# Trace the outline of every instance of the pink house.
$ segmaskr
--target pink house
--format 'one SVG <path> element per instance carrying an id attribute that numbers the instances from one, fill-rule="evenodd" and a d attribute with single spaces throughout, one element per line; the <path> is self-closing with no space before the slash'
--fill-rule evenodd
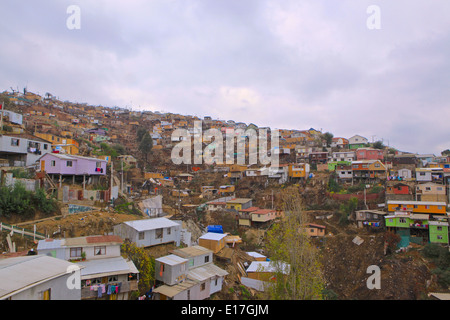
<path id="1" fill-rule="evenodd" d="M 383 151 L 378 149 L 370 148 L 360 148 L 356 150 L 356 157 L 357 161 L 362 160 L 381 160 L 381 162 L 384 158 Z"/>
<path id="2" fill-rule="evenodd" d="M 99 176 L 106 175 L 106 170 L 107 160 L 100 159 L 80 156 L 76 155 L 60 154 L 52 153 L 48 153 L 39 158 L 40 170 L 41 172 L 45 172 L 50 175 L 63 175 L 78 176 Z"/>

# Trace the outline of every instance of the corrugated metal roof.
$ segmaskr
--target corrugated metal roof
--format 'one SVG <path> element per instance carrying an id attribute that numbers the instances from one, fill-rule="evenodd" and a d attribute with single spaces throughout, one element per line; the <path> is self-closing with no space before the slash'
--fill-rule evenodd
<path id="1" fill-rule="evenodd" d="M 217 240 L 217 241 L 222 239 L 222 238 L 226 237 L 226 234 L 222 234 L 209 232 L 201 236 L 199 239 L 210 240 Z"/>
<path id="2" fill-rule="evenodd" d="M 64 244 L 65 240 L 63 239 L 45 239 L 43 240 L 39 240 L 37 247 L 37 250 L 56 249 L 61 248 Z"/>
<path id="3" fill-rule="evenodd" d="M 197 282 L 192 280 L 187 279 L 187 280 L 172 286 L 164 285 L 161 286 L 154 289 L 153 292 L 162 294 L 168 297 L 172 298 L 176 295 L 197 285 Z"/>
<path id="4" fill-rule="evenodd" d="M 214 263 L 210 263 L 203 266 L 197 267 L 198 268 L 189 269 L 188 274 L 188 278 L 191 279 L 199 281 L 204 281 L 208 279 L 213 278 L 217 276 L 224 276 L 228 275 L 228 272 L 213 264 Z"/>
<path id="5" fill-rule="evenodd" d="M 137 269 L 131 261 L 127 261 L 124 257 L 114 257 L 110 258 L 95 259 L 77 262 L 77 263 L 85 268 L 81 270 L 81 275 L 82 279 L 88 279 L 95 275 L 102 276 L 110 275 L 115 274 L 134 273 L 138 273 Z"/>
<path id="6" fill-rule="evenodd" d="M 213 251 L 204 247 L 196 245 L 197 246 L 194 246 L 178 249 L 173 250 L 170 252 L 181 257 L 186 258 L 193 257 L 206 254 L 213 252 Z"/>
<path id="7" fill-rule="evenodd" d="M 181 225 L 173 221 L 163 217 L 160 218 L 152 218 L 148 219 L 136 220 L 124 222 L 127 225 L 131 227 L 137 231 L 143 231 L 157 229 L 162 228 L 166 228 Z"/>
<path id="8" fill-rule="evenodd" d="M 272 261 L 252 261 L 250 265 L 246 271 L 247 273 L 250 272 L 275 272 L 278 270 L 277 269 L 275 265 Z M 282 263 L 279 265 L 280 269 L 279 271 L 285 271 L 289 269 L 289 265 Z"/>
<path id="9" fill-rule="evenodd" d="M 34 255 L 3 259 L 0 260 L 0 298 L 5 298 L 26 289 L 34 286 L 43 281 L 47 281 L 58 277 L 67 273 L 69 267 L 74 265 L 74 264 L 64 260 L 44 255 Z"/>
<path id="10" fill-rule="evenodd" d="M 168 255 L 155 259 L 155 261 L 158 261 L 164 264 L 171 265 L 175 265 L 184 263 L 188 262 L 188 260 L 174 254 L 169 254 L 171 255 Z"/>

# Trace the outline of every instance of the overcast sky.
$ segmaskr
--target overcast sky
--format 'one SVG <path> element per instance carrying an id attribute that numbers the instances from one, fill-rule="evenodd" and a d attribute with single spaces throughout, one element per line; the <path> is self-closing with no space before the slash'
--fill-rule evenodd
<path id="1" fill-rule="evenodd" d="M 99 0 L 74 1 L 0 0 L 0 91 L 27 88 L 42 95 L 49 92 L 64 100 L 97 105 L 127 107 L 136 110 L 163 111 L 226 120 L 234 120 L 273 128 L 302 129 L 314 128 L 346 138 L 359 134 L 374 141 L 383 139 L 384 143 L 403 151 L 440 154 L 442 150 L 450 148 L 450 1 L 446 0 L 370 0 L 147 0 L 125 1 Z M 66 11 L 71 4 L 81 9 L 78 21 L 75 11 Z M 70 29 L 67 24 L 79 22 L 79 29 Z M 380 11 L 367 10 L 372 4 Z"/>

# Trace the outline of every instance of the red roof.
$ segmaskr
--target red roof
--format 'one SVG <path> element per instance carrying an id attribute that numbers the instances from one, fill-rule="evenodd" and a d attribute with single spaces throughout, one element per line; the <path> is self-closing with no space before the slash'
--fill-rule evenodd
<path id="1" fill-rule="evenodd" d="M 254 212 L 252 211 L 260 210 L 260 208 L 258 207 L 250 207 L 250 208 L 239 210 L 242 212 Z"/>
<path id="2" fill-rule="evenodd" d="M 274 212 L 276 212 L 276 210 L 272 209 L 260 209 L 251 213 L 258 214 L 268 214 Z"/>
<path id="3" fill-rule="evenodd" d="M 90 236 L 86 237 L 86 242 L 89 243 L 99 243 L 112 242 L 116 242 L 123 243 L 122 238 L 116 235 L 103 235 L 101 236 Z"/>

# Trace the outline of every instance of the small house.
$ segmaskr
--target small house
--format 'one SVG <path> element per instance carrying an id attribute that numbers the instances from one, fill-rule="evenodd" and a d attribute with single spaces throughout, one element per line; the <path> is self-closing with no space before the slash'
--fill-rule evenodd
<path id="1" fill-rule="evenodd" d="M 128 239 L 133 242 L 139 247 L 147 247 L 167 243 L 174 243 L 178 246 L 180 245 L 181 235 L 181 224 L 163 217 L 153 218 L 129 221 L 121 223 L 121 224 L 114 226 L 114 234 L 119 236 L 123 239 Z"/>
<path id="2" fill-rule="evenodd" d="M 313 237 L 321 237 L 325 236 L 325 233 L 326 227 L 322 225 L 310 223 L 308 223 L 307 225 L 306 223 L 305 229 L 308 236 Z"/>
<path id="3" fill-rule="evenodd" d="M 200 237 L 198 240 L 198 244 L 203 247 L 204 247 L 213 251 L 213 253 L 216 253 L 225 247 L 226 243 L 225 238 L 228 235 L 218 233 L 208 232 Z"/>

